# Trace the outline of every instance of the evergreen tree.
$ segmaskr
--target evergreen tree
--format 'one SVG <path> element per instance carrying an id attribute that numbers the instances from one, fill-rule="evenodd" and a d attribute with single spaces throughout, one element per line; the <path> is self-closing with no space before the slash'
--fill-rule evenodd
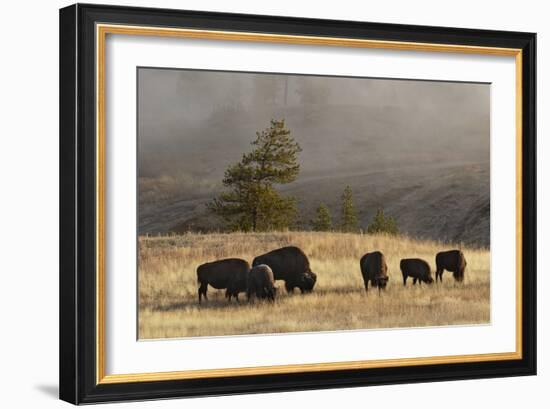
<path id="1" fill-rule="evenodd" d="M 264 231 L 285 229 L 293 226 L 297 217 L 297 211 L 295 199 L 291 197 L 284 197 L 277 192 L 273 185 L 290 183 L 297 178 L 300 168 L 297 158 L 301 148 L 291 135 L 290 131 L 285 126 L 284 120 L 271 120 L 270 127 L 256 134 L 256 139 L 252 142 L 253 150 L 243 155 L 240 162 L 232 165 L 225 171 L 223 185 L 230 189 L 213 200 L 208 206 L 211 211 L 223 217 L 232 229 L 246 231 Z"/>
<path id="2" fill-rule="evenodd" d="M 311 221 L 312 229 L 315 231 L 328 231 L 332 230 L 332 219 L 328 207 L 322 202 L 317 209 L 315 218 Z"/>
<path id="3" fill-rule="evenodd" d="M 358 231 L 358 221 L 357 216 L 353 202 L 353 198 L 351 186 L 347 185 L 341 197 L 342 202 L 341 215 L 341 225 L 340 227 L 343 232 L 354 232 Z"/>
<path id="4" fill-rule="evenodd" d="M 397 224 L 394 218 L 390 216 L 385 216 L 384 212 L 382 208 L 378 208 L 376 214 L 368 226 L 367 231 L 369 233 L 386 233 L 391 235 L 395 235 L 399 234 Z"/>

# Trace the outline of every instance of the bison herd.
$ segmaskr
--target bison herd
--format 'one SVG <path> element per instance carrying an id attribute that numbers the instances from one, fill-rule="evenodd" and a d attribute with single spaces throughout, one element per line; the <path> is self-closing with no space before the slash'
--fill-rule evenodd
<path id="1" fill-rule="evenodd" d="M 253 297 L 274 301 L 277 290 L 275 280 L 284 280 L 286 292 L 292 293 L 296 287 L 303 293 L 312 292 L 318 276 L 311 270 L 308 258 L 302 250 L 292 245 L 274 250 L 256 257 L 252 262 L 252 267 L 245 259 L 231 258 L 210 262 L 200 265 L 197 269 L 197 277 L 199 285 L 198 294 L 199 304 L 203 297 L 207 300 L 207 289 L 209 285 L 216 289 L 226 289 L 225 295 L 230 302 L 233 297 L 238 301 L 239 293 L 246 292 L 248 301 Z M 370 282 L 372 286 L 380 290 L 385 288 L 389 279 L 385 255 L 379 251 L 367 253 L 360 259 L 360 268 L 366 292 Z M 436 263 L 435 280 L 442 281 L 442 275 L 445 270 L 452 272 L 455 281 L 463 282 L 464 272 L 467 264 L 463 253 L 459 250 L 451 250 L 437 253 L 435 259 Z M 405 286 L 408 276 L 412 278 L 414 284 L 423 282 L 429 284 L 434 282 L 429 263 L 419 258 L 409 258 L 400 260 L 400 266 Z"/>

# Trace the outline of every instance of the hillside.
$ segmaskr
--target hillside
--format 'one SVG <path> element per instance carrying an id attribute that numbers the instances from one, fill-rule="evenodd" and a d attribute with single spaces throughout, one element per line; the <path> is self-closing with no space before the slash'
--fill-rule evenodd
<path id="1" fill-rule="evenodd" d="M 281 192 L 297 197 L 302 224 L 297 229 L 307 230 L 315 209 L 321 201 L 327 204 L 336 223 L 339 219 L 340 195 L 347 184 L 352 187 L 361 227 L 365 229 L 379 206 L 396 219 L 401 231 L 414 237 L 459 242 L 485 247 L 489 245 L 490 84 L 323 76 L 267 74 L 184 70 L 139 69 L 138 128 L 139 234 L 161 234 L 192 231 L 210 232 L 223 230 L 224 224 L 207 212 L 204 205 L 220 193 L 225 171 L 251 149 L 256 133 L 268 127 L 272 119 L 285 120 L 285 125 L 302 150 L 299 154 L 300 171 L 296 181 L 280 187 Z"/>
<path id="2" fill-rule="evenodd" d="M 462 243 L 476 247 L 489 247 L 490 207 L 489 164 L 456 164 L 443 162 L 409 166 L 405 164 L 381 167 L 361 172 L 341 172 L 337 174 L 313 174 L 300 176 L 297 181 L 284 187 L 281 192 L 297 197 L 301 220 L 305 223 L 300 228 L 307 230 L 316 208 L 320 202 L 326 203 L 332 213 L 333 221 L 337 223 L 339 216 L 340 196 L 344 187 L 349 184 L 353 188 L 355 206 L 358 212 L 360 225 L 364 230 L 378 208 L 383 206 L 385 213 L 396 218 L 400 231 L 412 237 Z M 140 234 L 165 234 L 171 232 L 202 231 L 221 231 L 222 224 L 206 211 L 205 205 L 220 188 L 196 186 L 197 196 L 189 200 L 162 199 L 162 186 L 156 193 L 157 201 L 140 200 L 139 229 Z"/>

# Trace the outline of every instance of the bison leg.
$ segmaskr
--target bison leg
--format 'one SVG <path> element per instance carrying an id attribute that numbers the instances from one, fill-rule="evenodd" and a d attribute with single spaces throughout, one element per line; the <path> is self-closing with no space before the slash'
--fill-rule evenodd
<path id="1" fill-rule="evenodd" d="M 204 296 L 205 300 L 208 300 L 207 295 L 207 288 L 208 284 L 202 282 L 198 290 L 199 303 L 200 305 L 202 296 Z"/>
<path id="2" fill-rule="evenodd" d="M 368 294 L 368 282 L 370 281 L 366 280 L 365 280 L 364 284 L 365 282 L 365 290 Z"/>
<path id="3" fill-rule="evenodd" d="M 294 286 L 291 284 L 285 282 L 285 288 L 287 292 L 287 293 L 292 294 L 294 291 Z"/>
<path id="4" fill-rule="evenodd" d="M 252 295 L 255 294 L 257 298 L 257 296 L 258 296 L 256 291 L 256 287 L 253 285 L 249 285 L 247 291 L 247 301 L 250 302 Z"/>
<path id="5" fill-rule="evenodd" d="M 407 276 L 405 275 L 403 275 L 403 285 L 406 286 Z"/>
<path id="6" fill-rule="evenodd" d="M 442 275 L 443 271 L 442 270 L 438 268 L 436 271 L 435 276 L 436 274 L 436 283 L 439 277 L 439 281 L 443 282 L 442 281 Z"/>
<path id="7" fill-rule="evenodd" d="M 413 285 L 416 285 L 417 279 L 418 278 L 413 278 Z"/>

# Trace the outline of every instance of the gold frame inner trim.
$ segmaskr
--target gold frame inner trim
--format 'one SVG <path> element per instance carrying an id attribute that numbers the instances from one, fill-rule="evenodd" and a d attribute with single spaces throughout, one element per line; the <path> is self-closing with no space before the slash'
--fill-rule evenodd
<path id="1" fill-rule="evenodd" d="M 511 360 L 522 359 L 522 155 L 522 49 L 459 45 L 453 44 L 440 44 L 309 36 L 301 36 L 259 33 L 138 26 L 107 24 L 96 24 L 96 147 L 97 151 L 96 162 L 97 223 L 96 260 L 97 265 L 96 278 L 96 384 L 108 384 L 170 380 L 201 379 L 205 378 L 310 372 L 441 364 Z M 513 352 L 374 360 L 362 361 L 330 362 L 307 364 L 249 367 L 126 374 L 105 374 L 105 238 L 105 70 L 105 43 L 107 34 L 143 36 L 153 36 L 231 41 L 348 47 L 407 51 L 460 53 L 505 56 L 514 56 L 516 68 L 516 267 L 516 350 Z"/>

